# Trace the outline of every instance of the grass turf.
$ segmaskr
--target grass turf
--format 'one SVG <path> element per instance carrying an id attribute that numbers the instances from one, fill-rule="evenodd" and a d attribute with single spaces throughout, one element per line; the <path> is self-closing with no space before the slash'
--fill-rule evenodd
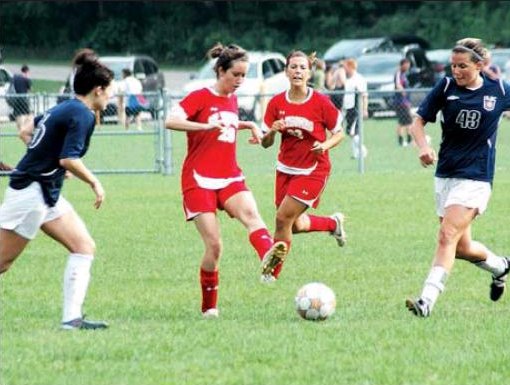
<path id="1" fill-rule="evenodd" d="M 84 219 L 99 246 L 84 311 L 92 317 L 110 321 L 110 329 L 98 332 L 60 332 L 61 282 L 67 253 L 57 244 L 40 233 L 1 280 L 0 293 L 0 384 L 291 384 L 508 384 L 510 354 L 505 342 L 510 338 L 510 299 L 507 294 L 498 304 L 488 299 L 490 275 L 464 262 L 458 261 L 430 319 L 416 319 L 404 308 L 404 298 L 419 294 L 434 252 L 437 228 L 432 191 L 433 169 L 421 169 L 414 148 L 398 148 L 394 132 L 395 120 L 369 120 L 366 125 L 366 143 L 369 151 L 365 174 L 358 174 L 356 162 L 350 158 L 349 139 L 331 152 L 334 168 L 317 213 L 329 214 L 341 209 L 347 216 L 348 245 L 341 250 L 330 236 L 318 233 L 297 235 L 279 282 L 269 286 L 259 284 L 259 263 L 241 224 L 220 213 L 224 252 L 221 261 L 219 303 L 221 314 L 218 320 L 201 319 L 198 268 L 203 248 L 193 224 L 184 222 L 180 197 L 179 169 L 185 150 L 184 134 L 173 133 L 175 175 L 166 177 L 158 175 L 101 175 L 108 197 L 100 211 L 92 209 L 93 195 L 87 186 L 74 179 L 67 181 L 64 193 Z M 509 253 L 508 231 L 510 176 L 510 123 L 505 119 L 500 127 L 497 168 L 493 195 L 487 213 L 475 222 L 472 235 L 498 253 Z M 239 160 L 269 228 L 274 229 L 273 185 L 276 148 L 267 149 L 246 145 L 247 133 L 241 132 L 238 149 Z M 293 298 L 299 286 L 312 281 L 323 281 L 337 293 L 337 312 L 324 323 L 302 321 L 294 311 Z M 131 151 L 117 137 L 93 138 L 91 154 L 84 160 L 88 164 L 129 164 Z M 2 138 L 2 155 L 13 163 L 23 148 Z M 153 143 L 132 135 L 130 146 L 138 147 L 139 154 L 151 154 Z M 440 137 L 437 125 L 428 127 L 436 147 Z M 0 178 L 1 198 L 8 179 Z"/>

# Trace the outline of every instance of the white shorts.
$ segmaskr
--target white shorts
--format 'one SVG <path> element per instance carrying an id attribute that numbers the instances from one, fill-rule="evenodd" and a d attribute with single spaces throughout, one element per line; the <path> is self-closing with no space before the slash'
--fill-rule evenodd
<path id="1" fill-rule="evenodd" d="M 49 207 L 44 200 L 40 184 L 35 181 L 25 188 L 20 190 L 7 187 L 4 198 L 4 202 L 0 207 L 0 228 L 11 230 L 23 237 L 27 239 L 34 239 L 40 227 L 45 223 L 60 217 L 67 212 L 73 210 L 72 206 L 64 197 L 60 196 L 54 207 Z"/>
<path id="2" fill-rule="evenodd" d="M 489 182 L 478 181 L 474 180 L 454 178 L 443 178 L 435 177 L 435 184 L 436 212 L 439 217 L 444 217 L 444 213 L 446 208 L 452 205 L 460 205 L 469 208 L 476 208 L 479 216 L 486 210 L 491 194 L 491 186 Z"/>

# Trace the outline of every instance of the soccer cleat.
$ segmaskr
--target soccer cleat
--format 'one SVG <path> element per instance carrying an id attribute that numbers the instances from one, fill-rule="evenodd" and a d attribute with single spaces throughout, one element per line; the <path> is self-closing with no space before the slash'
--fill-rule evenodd
<path id="1" fill-rule="evenodd" d="M 283 241 L 279 241 L 274 244 L 264 257 L 261 264 L 262 268 L 262 275 L 271 275 L 277 265 L 285 260 L 286 255 L 288 251 L 287 246 Z"/>
<path id="2" fill-rule="evenodd" d="M 276 281 L 277 279 L 276 277 L 271 274 L 262 274 L 260 278 L 260 282 L 264 284 L 270 284 Z"/>
<path id="3" fill-rule="evenodd" d="M 216 308 L 210 308 L 203 312 L 202 315 L 204 319 L 214 319 L 219 317 L 219 310 Z"/>
<path id="4" fill-rule="evenodd" d="M 505 292 L 506 285 L 506 281 L 510 272 L 510 259 L 506 258 L 507 267 L 504 272 L 500 275 L 496 277 L 492 276 L 492 281 L 490 287 L 490 299 L 493 301 L 498 301 Z"/>
<path id="5" fill-rule="evenodd" d="M 65 330 L 74 330 L 78 329 L 87 330 L 104 329 L 108 328 L 108 324 L 103 321 L 96 321 L 86 320 L 83 316 L 66 322 L 62 322 L 61 328 Z"/>
<path id="6" fill-rule="evenodd" d="M 431 310 L 429 304 L 424 300 L 420 298 L 416 299 L 418 300 L 407 299 L 405 303 L 408 310 L 412 312 L 415 315 L 419 317 L 426 317 L 430 316 Z"/>
<path id="7" fill-rule="evenodd" d="M 331 234 L 336 240 L 339 246 L 341 247 L 345 246 L 346 242 L 346 233 L 344 227 L 345 216 L 341 213 L 336 213 L 331 216 L 331 218 L 335 220 L 337 225 L 336 228 Z"/>

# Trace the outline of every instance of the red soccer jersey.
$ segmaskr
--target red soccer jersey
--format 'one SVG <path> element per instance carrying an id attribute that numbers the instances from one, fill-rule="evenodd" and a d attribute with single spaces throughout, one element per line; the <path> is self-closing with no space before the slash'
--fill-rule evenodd
<path id="1" fill-rule="evenodd" d="M 329 156 L 327 152 L 320 155 L 314 154 L 311 150 L 315 141 L 322 142 L 326 140 L 326 128 L 333 133 L 340 131 L 342 118 L 340 111 L 336 108 L 328 97 L 309 88 L 309 95 L 303 103 L 293 103 L 289 101 L 288 91 L 275 95 L 268 104 L 264 119 L 265 130 L 269 129 L 276 120 L 284 119 L 286 128 L 282 133 L 282 138 L 279 152 L 277 169 L 284 173 L 298 175 L 308 175 L 315 171 L 329 171 L 330 167 Z"/>
<path id="2" fill-rule="evenodd" d="M 237 97 L 233 94 L 227 97 L 218 95 L 211 88 L 205 88 L 192 92 L 179 102 L 181 110 L 176 113 L 184 113 L 187 120 L 203 123 L 209 123 L 221 120 L 226 129 L 187 131 L 187 154 L 182 169 L 182 186 L 184 190 L 198 186 L 203 188 L 214 189 L 224 188 L 230 183 L 245 179 L 237 163 L 236 156 L 236 138 L 239 123 Z"/>

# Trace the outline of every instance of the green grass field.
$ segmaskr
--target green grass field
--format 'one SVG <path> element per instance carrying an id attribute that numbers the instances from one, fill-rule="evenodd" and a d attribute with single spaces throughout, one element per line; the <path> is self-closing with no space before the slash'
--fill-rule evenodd
<path id="1" fill-rule="evenodd" d="M 184 152 L 184 134 L 173 133 L 175 175 L 165 177 L 157 174 L 137 175 L 101 175 L 108 197 L 100 211 L 92 209 L 93 193 L 80 181 L 68 180 L 64 193 L 85 220 L 99 247 L 85 308 L 90 318 L 107 319 L 112 327 L 102 332 L 60 331 L 62 277 L 67 254 L 60 246 L 40 233 L 1 281 L 0 384 L 13 384 L 279 384 L 509 384 L 510 295 L 493 304 L 488 297 L 490 275 L 459 260 L 430 319 L 415 319 L 404 307 L 405 297 L 418 295 L 430 265 L 435 246 L 437 226 L 432 193 L 433 169 L 421 169 L 414 148 L 398 148 L 392 119 L 366 122 L 366 141 L 369 151 L 364 175 L 358 174 L 356 162 L 350 159 L 350 144 L 348 140 L 330 153 L 335 167 L 317 213 L 330 214 L 341 209 L 347 216 L 348 245 L 341 250 L 330 236 L 318 233 L 297 235 L 279 282 L 270 286 L 259 284 L 259 263 L 242 225 L 220 213 L 224 250 L 220 271 L 219 320 L 201 319 L 198 268 L 203 246 L 193 225 L 185 222 L 181 207 L 179 170 Z M 498 146 L 498 161 L 493 195 L 487 213 L 476 221 L 473 230 L 474 237 L 488 245 L 497 253 L 510 253 L 508 218 L 510 214 L 510 120 L 501 123 Z M 241 132 L 238 149 L 240 163 L 270 230 L 274 229 L 273 176 L 276 148 L 264 149 L 246 144 L 247 134 Z M 328 320 L 319 324 L 300 319 L 294 309 L 294 296 L 300 285 L 317 280 L 329 285 L 337 294 L 337 312 Z M 85 163 L 94 164 L 111 161 L 129 163 L 132 150 L 115 137 L 92 140 L 92 150 Z M 2 138 L 1 149 L 5 159 L 14 162 L 23 150 L 13 139 Z M 151 154 L 153 143 L 133 135 L 131 144 L 142 154 Z M 428 129 L 437 148 L 439 129 L 434 124 Z M 0 178 L 0 199 L 8 179 Z"/>

